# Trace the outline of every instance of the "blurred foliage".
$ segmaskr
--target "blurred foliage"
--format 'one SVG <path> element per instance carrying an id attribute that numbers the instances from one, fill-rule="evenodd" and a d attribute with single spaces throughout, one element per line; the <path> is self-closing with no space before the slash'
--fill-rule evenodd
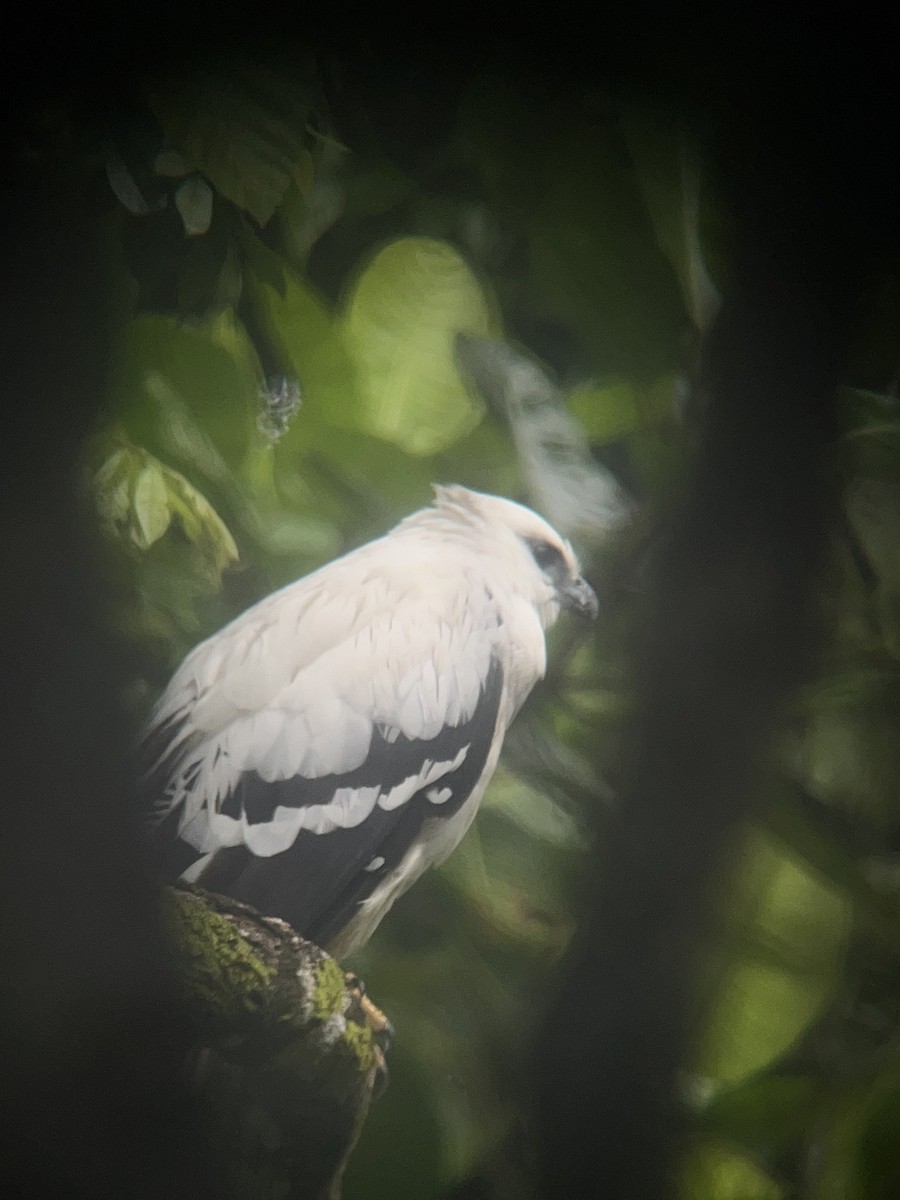
<path id="1" fill-rule="evenodd" d="M 610 111 L 592 95 L 565 106 L 537 101 L 498 76 L 477 79 L 460 100 L 450 136 L 394 156 L 391 127 L 368 121 L 365 95 L 343 95 L 338 122 L 325 87 L 308 63 L 286 71 L 232 63 L 188 77 L 152 80 L 131 126 L 122 121 L 107 151 L 111 366 L 108 402 L 86 468 L 108 549 L 112 616 L 135 645 L 134 707 L 141 716 L 186 650 L 265 593 L 376 534 L 429 499 L 430 481 L 449 481 L 516 496 L 526 488 L 509 430 L 454 365 L 454 335 L 504 336 L 543 361 L 598 459 L 615 468 L 646 514 L 664 513 L 691 467 L 696 402 L 690 388 L 701 337 L 727 284 L 727 218 L 704 171 L 702 142 L 658 113 Z M 818 678 L 797 695 L 771 752 L 757 812 L 723 882 L 698 979 L 711 1011 L 684 1089 L 696 1126 L 684 1160 L 682 1195 L 700 1200 L 900 1196 L 895 1134 L 900 1108 L 897 969 L 900 950 L 900 405 L 896 393 L 898 280 L 886 277 L 841 402 L 842 434 L 829 465 L 847 500 L 819 597 L 827 635 Z M 468 1179 L 486 1180 L 500 1198 L 530 1193 L 523 1053 L 577 915 L 585 845 L 601 834 L 610 792 L 606 779 L 630 702 L 626 650 L 633 594 L 607 586 L 602 564 L 594 569 L 606 606 L 595 636 L 555 630 L 549 675 L 521 716 L 475 828 L 451 860 L 406 896 L 353 964 L 398 1028 L 390 1089 L 374 1107 L 346 1178 L 347 1199 L 412 1195 L 427 1200 Z"/>

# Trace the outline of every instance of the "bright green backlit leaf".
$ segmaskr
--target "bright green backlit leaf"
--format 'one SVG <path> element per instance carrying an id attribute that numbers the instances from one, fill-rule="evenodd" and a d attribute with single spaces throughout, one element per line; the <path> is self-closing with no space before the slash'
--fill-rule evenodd
<path id="1" fill-rule="evenodd" d="M 268 514 L 263 532 L 266 548 L 270 553 L 289 558 L 294 561 L 301 560 L 326 561 L 337 556 L 341 549 L 340 533 L 332 523 L 313 516 L 301 516 L 295 512 L 276 512 Z"/>
<path id="2" fill-rule="evenodd" d="M 358 278 L 347 300 L 344 322 L 346 343 L 357 370 L 364 401 L 364 423 L 369 432 L 395 443 L 411 454 L 430 455 L 450 445 L 474 428 L 483 412 L 462 382 L 453 357 L 453 337 L 460 331 L 486 336 L 496 331 L 483 289 L 462 258 L 451 246 L 426 238 L 404 238 L 382 248 Z"/>
<path id="3" fill-rule="evenodd" d="M 715 986 L 711 1017 L 694 1066 L 698 1074 L 731 1084 L 763 1068 L 788 1050 L 829 1002 L 836 986 L 852 923 L 851 906 L 846 894 L 774 840 L 752 831 L 746 838 L 731 891 L 724 899 L 724 940 L 711 951 L 710 960 Z"/>
<path id="4" fill-rule="evenodd" d="M 113 528 L 122 525 L 128 520 L 132 507 L 131 494 L 128 479 L 121 479 L 113 486 L 97 489 L 97 511 L 100 518 L 108 527 Z"/>
<path id="5" fill-rule="evenodd" d="M 154 465 L 147 465 L 140 473 L 134 485 L 133 504 L 137 524 L 132 528 L 132 535 L 139 546 L 146 549 L 164 535 L 171 521 L 171 514 L 168 503 L 166 484 L 158 467 Z"/>
<path id="6" fill-rule="evenodd" d="M 680 1200 L 779 1200 L 787 1195 L 787 1190 L 751 1161 L 725 1144 L 711 1141 L 703 1143 L 691 1151 L 682 1165 L 679 1193 Z"/>
<path id="7" fill-rule="evenodd" d="M 237 548 L 227 527 L 203 495 L 181 475 L 138 447 L 128 446 L 115 449 L 94 473 L 93 489 L 98 515 L 112 533 L 125 536 L 142 550 L 148 550 L 164 536 L 175 518 L 187 539 L 192 543 L 216 580 L 224 567 L 238 558 Z"/>
<path id="8" fill-rule="evenodd" d="M 169 493 L 169 504 L 173 514 L 177 516 L 188 539 L 197 545 L 211 563 L 214 574 L 218 577 L 224 567 L 238 560 L 238 550 L 229 530 L 205 497 L 177 472 L 165 467 L 164 476 Z"/>

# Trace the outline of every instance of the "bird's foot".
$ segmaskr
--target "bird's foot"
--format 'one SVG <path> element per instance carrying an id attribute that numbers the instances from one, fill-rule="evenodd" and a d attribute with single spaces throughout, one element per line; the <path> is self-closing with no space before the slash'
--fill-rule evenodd
<path id="1" fill-rule="evenodd" d="M 366 995 L 364 982 L 353 972 L 345 972 L 345 984 L 352 997 L 352 1005 L 360 1023 L 372 1030 L 376 1065 L 376 1074 L 373 1089 L 373 1098 L 379 1098 L 386 1090 L 389 1080 L 389 1069 L 387 1063 L 387 1056 L 392 1048 L 395 1034 L 394 1028 L 384 1012 L 377 1007 Z"/>

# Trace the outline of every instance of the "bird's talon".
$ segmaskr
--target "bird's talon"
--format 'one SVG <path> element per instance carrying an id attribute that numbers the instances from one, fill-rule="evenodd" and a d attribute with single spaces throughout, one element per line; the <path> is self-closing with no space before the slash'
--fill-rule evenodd
<path id="1" fill-rule="evenodd" d="M 368 1026 L 378 1038 L 387 1037 L 388 1041 L 392 1043 L 394 1032 L 393 1027 L 383 1011 L 373 1004 L 363 992 L 358 1001 Z"/>
<path id="2" fill-rule="evenodd" d="M 344 973 L 345 988 L 349 991 L 353 991 L 359 993 L 360 997 L 365 996 L 366 990 L 364 981 L 354 972 L 350 971 Z"/>
<path id="3" fill-rule="evenodd" d="M 372 1099 L 376 1100 L 383 1096 L 390 1082 L 390 1076 L 389 1069 L 385 1055 L 376 1043 L 375 1050 L 376 1068 L 372 1088 Z"/>
<path id="4" fill-rule="evenodd" d="M 394 1027 L 390 1021 L 386 1019 L 385 1025 L 383 1029 L 375 1033 L 376 1043 L 386 1057 L 392 1050 L 396 1036 Z"/>

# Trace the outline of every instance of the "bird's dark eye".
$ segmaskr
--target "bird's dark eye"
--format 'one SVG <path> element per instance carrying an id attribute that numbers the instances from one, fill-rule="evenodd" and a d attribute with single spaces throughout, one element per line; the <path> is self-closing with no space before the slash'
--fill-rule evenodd
<path id="1" fill-rule="evenodd" d="M 558 547 L 547 541 L 536 539 L 528 539 L 529 548 L 536 563 L 542 570 L 547 571 L 564 566 L 563 556 Z"/>

